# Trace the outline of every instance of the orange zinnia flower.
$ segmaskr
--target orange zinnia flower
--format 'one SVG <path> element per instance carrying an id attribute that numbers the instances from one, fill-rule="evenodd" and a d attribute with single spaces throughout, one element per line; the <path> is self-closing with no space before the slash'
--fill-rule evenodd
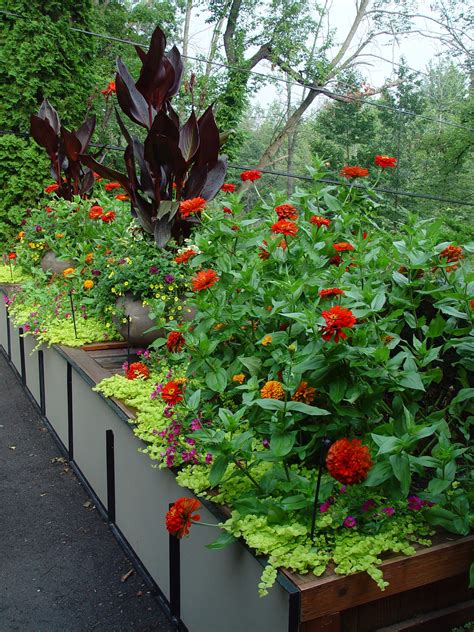
<path id="1" fill-rule="evenodd" d="M 196 273 L 192 280 L 192 287 L 195 292 L 204 290 L 212 287 L 219 278 L 214 270 L 210 269 Z"/>
<path id="2" fill-rule="evenodd" d="M 344 291 L 338 288 L 326 288 L 328 289 L 323 289 L 319 291 L 319 295 L 321 298 L 325 298 L 333 296 L 342 295 L 346 294 L 345 293 Z"/>
<path id="3" fill-rule="evenodd" d="M 267 398 L 271 399 L 284 400 L 285 394 L 282 384 L 278 381 L 272 379 L 271 381 L 267 381 L 265 385 L 261 388 L 260 393 L 262 398 Z"/>
<path id="4" fill-rule="evenodd" d="M 186 263 L 189 259 L 198 254 L 195 250 L 191 249 L 189 249 L 174 257 L 174 261 L 179 264 Z"/>
<path id="5" fill-rule="evenodd" d="M 293 205 L 289 204 L 284 204 L 276 207 L 275 211 L 277 214 L 279 220 L 287 219 L 288 220 L 295 220 L 299 217 L 296 209 Z"/>
<path id="6" fill-rule="evenodd" d="M 340 175 L 346 178 L 366 177 L 369 173 L 368 169 L 357 166 L 344 166 L 341 170 Z"/>
<path id="7" fill-rule="evenodd" d="M 126 194 L 117 194 L 116 196 L 115 194 L 115 199 L 122 201 L 127 201 L 130 199 L 128 195 Z"/>
<path id="8" fill-rule="evenodd" d="M 64 270 L 62 274 L 66 278 L 75 272 L 75 268 L 71 267 L 69 267 Z"/>
<path id="9" fill-rule="evenodd" d="M 252 182 L 261 178 L 262 172 L 261 172 L 257 170 L 248 170 L 248 171 L 241 172 L 240 177 L 242 181 L 250 181 Z"/>
<path id="10" fill-rule="evenodd" d="M 323 339 L 329 341 L 334 335 L 334 341 L 337 343 L 341 339 L 347 339 L 347 334 L 341 330 L 344 328 L 352 328 L 357 323 L 357 319 L 353 314 L 351 310 L 344 308 L 339 305 L 335 305 L 328 310 L 322 312 L 322 315 L 327 324 L 321 330 Z"/>
<path id="11" fill-rule="evenodd" d="M 51 193 L 57 190 L 57 188 L 58 190 L 60 185 L 56 183 L 55 183 L 46 187 L 44 190 L 45 193 Z"/>
<path id="12" fill-rule="evenodd" d="M 134 362 L 136 363 L 131 363 L 129 367 L 125 370 L 125 375 L 127 379 L 132 380 L 142 377 L 146 380 L 149 376 L 149 370 L 147 366 L 141 362 Z"/>
<path id="13" fill-rule="evenodd" d="M 268 346 L 272 341 L 272 336 L 270 335 L 265 335 L 263 339 L 261 340 L 261 344 L 264 346 Z"/>
<path id="14" fill-rule="evenodd" d="M 315 225 L 319 228 L 323 226 L 329 227 L 331 222 L 328 218 L 325 218 L 321 216 L 314 215 L 310 218 L 309 222 Z"/>
<path id="15" fill-rule="evenodd" d="M 161 398 L 169 405 L 174 405 L 179 402 L 183 400 L 183 392 L 180 384 L 176 381 L 169 381 L 163 388 L 161 392 Z"/>
<path id="16" fill-rule="evenodd" d="M 106 186 L 104 187 L 106 191 L 110 191 L 115 189 L 122 188 L 122 185 L 118 182 L 110 182 L 104 185 Z"/>
<path id="17" fill-rule="evenodd" d="M 296 235 L 298 231 L 298 226 L 292 222 L 287 220 L 280 220 L 272 225 L 271 230 L 274 233 L 292 236 Z"/>
<path id="18" fill-rule="evenodd" d="M 397 162 L 397 158 L 395 157 L 391 157 L 383 155 L 377 155 L 374 160 L 374 164 L 382 168 L 392 167 L 396 167 Z"/>
<path id="19" fill-rule="evenodd" d="M 245 375 L 243 374 L 237 374 L 233 376 L 232 377 L 232 381 L 237 383 L 242 384 L 245 380 Z"/>
<path id="20" fill-rule="evenodd" d="M 200 521 L 200 514 L 192 514 L 201 507 L 201 503 L 198 500 L 190 498 L 183 497 L 176 500 L 166 515 L 166 527 L 169 533 L 179 538 L 189 534 L 189 531 L 192 521 Z"/>
<path id="21" fill-rule="evenodd" d="M 167 348 L 169 352 L 180 352 L 185 344 L 185 339 L 181 332 L 177 331 L 173 331 L 169 333 L 166 344 Z"/>
<path id="22" fill-rule="evenodd" d="M 342 438 L 334 443 L 330 448 L 326 460 L 326 466 L 330 475 L 338 481 L 344 484 L 354 484 L 364 481 L 373 464 L 369 450 L 367 446 L 363 445 L 359 439 L 350 440 L 346 438 Z"/>
<path id="23" fill-rule="evenodd" d="M 89 213 L 89 218 L 93 220 L 99 219 L 102 216 L 103 212 L 103 207 L 102 207 L 98 205 L 93 205 L 90 210 Z"/>
<path id="24" fill-rule="evenodd" d="M 94 253 L 88 253 L 85 258 L 85 262 L 88 264 L 92 263 L 94 255 L 92 254 Z"/>
<path id="25" fill-rule="evenodd" d="M 87 289 L 91 289 L 94 287 L 94 283 L 92 280 L 88 279 L 84 281 L 83 285 L 84 289 L 89 290 Z"/>
<path id="26" fill-rule="evenodd" d="M 334 243 L 333 248 L 338 252 L 352 251 L 354 250 L 354 246 L 347 242 L 339 242 L 335 244 Z"/>
<path id="27" fill-rule="evenodd" d="M 310 405 L 313 401 L 317 390 L 313 387 L 309 387 L 307 381 L 302 381 L 293 395 L 291 399 L 294 401 L 299 401 L 303 402 Z"/>
<path id="28" fill-rule="evenodd" d="M 201 197 L 197 197 L 181 202 L 179 208 L 181 217 L 184 218 L 188 217 L 190 214 L 195 213 L 202 212 L 205 207 L 206 203 L 205 199 Z"/>

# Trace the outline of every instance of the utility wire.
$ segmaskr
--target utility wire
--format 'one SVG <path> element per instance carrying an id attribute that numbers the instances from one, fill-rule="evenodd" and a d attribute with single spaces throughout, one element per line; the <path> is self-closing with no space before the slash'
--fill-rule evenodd
<path id="1" fill-rule="evenodd" d="M 418 113 L 394 107 L 347 94 L 340 94 L 326 88 L 305 82 L 301 83 L 296 81 L 277 77 L 249 69 L 188 55 L 182 55 L 183 58 L 204 63 L 215 66 L 260 77 L 264 79 L 296 86 L 310 90 L 315 90 L 329 98 L 334 97 L 347 102 L 351 101 L 399 113 L 408 116 L 416 117 L 439 124 L 453 127 L 474 133 L 474 128 L 469 128 L 454 122 L 442 119 L 438 119 Z M 91 31 L 74 27 L 69 27 L 70 30 L 76 32 L 106 40 L 142 47 L 148 45 L 129 40 L 108 35 L 96 33 Z M 0 9 L 0 13 L 2 13 L 27 20 L 25 16 Z"/>
<path id="2" fill-rule="evenodd" d="M 377 187 L 372 190 L 377 192 L 406 197 L 431 200 L 447 203 L 468 206 L 474 206 L 473 202 L 442 197 L 426 194 L 406 191 L 396 190 L 384 187 Z M 311 182 L 315 180 L 310 176 L 277 171 L 263 168 L 258 170 L 263 174 L 296 179 Z M 124 151 L 124 147 L 113 145 L 102 145 L 98 143 L 90 143 L 89 147 L 95 147 L 103 150 Z M 24 137 L 30 137 L 30 134 L 26 132 L 18 132 L 6 130 L 0 130 L 0 135 L 4 135 L 11 134 Z M 245 171 L 254 169 L 254 167 L 240 165 L 229 163 L 228 168 L 241 171 Z M 317 181 L 329 184 L 340 185 L 342 181 L 332 178 L 321 178 Z M 351 187 L 364 190 L 368 187 L 352 182 Z"/>

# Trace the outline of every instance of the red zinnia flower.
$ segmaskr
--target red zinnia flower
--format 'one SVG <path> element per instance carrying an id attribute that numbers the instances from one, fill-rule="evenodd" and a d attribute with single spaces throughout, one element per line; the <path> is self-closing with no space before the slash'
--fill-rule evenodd
<path id="1" fill-rule="evenodd" d="M 185 263 L 191 258 L 197 254 L 198 254 L 195 250 L 191 249 L 188 249 L 174 258 L 174 261 L 179 264 L 184 263 Z"/>
<path id="2" fill-rule="evenodd" d="M 270 256 L 270 252 L 263 247 L 259 247 L 258 257 L 263 260 L 265 260 L 269 258 Z M 264 239 L 264 244 L 267 245 L 267 243 Z"/>
<path id="3" fill-rule="evenodd" d="M 113 221 L 116 217 L 116 213 L 113 211 L 106 211 L 108 212 L 102 214 L 100 218 L 104 222 L 109 223 Z"/>
<path id="4" fill-rule="evenodd" d="M 319 227 L 324 226 L 329 227 L 331 222 L 330 219 L 319 216 L 314 215 L 310 218 L 309 222 Z"/>
<path id="5" fill-rule="evenodd" d="M 208 269 L 209 270 L 200 271 L 193 277 L 192 282 L 193 291 L 197 292 L 212 287 L 219 278 L 214 270 Z"/>
<path id="6" fill-rule="evenodd" d="M 284 204 L 276 207 L 275 211 L 277 214 L 279 220 L 287 219 L 288 220 L 296 220 L 298 217 L 297 209 L 293 205 L 289 204 Z"/>
<path id="7" fill-rule="evenodd" d="M 106 191 L 110 191 L 116 189 L 121 188 L 121 184 L 117 182 L 110 182 L 104 185 L 106 186 L 104 187 Z"/>
<path id="8" fill-rule="evenodd" d="M 180 352 L 185 344 L 185 339 L 181 332 L 177 331 L 171 331 L 168 336 L 166 345 L 169 352 Z"/>
<path id="9" fill-rule="evenodd" d="M 241 172 L 240 177 L 242 181 L 250 181 L 252 182 L 261 178 L 262 173 L 260 171 L 256 170 L 248 170 L 248 171 Z"/>
<path id="10" fill-rule="evenodd" d="M 362 444 L 361 440 L 357 439 L 350 440 L 346 438 L 342 438 L 334 443 L 330 448 L 326 460 L 326 466 L 330 475 L 338 481 L 345 485 L 359 483 L 365 479 L 373 464 L 369 450 L 367 446 Z"/>
<path id="11" fill-rule="evenodd" d="M 274 234 L 275 233 L 286 235 L 295 236 L 298 231 L 297 225 L 290 221 L 282 219 L 278 221 L 272 225 L 271 230 Z"/>
<path id="12" fill-rule="evenodd" d="M 189 531 L 192 521 L 200 521 L 200 515 L 198 514 L 191 515 L 201 507 L 201 504 L 198 500 L 190 498 L 183 497 L 176 500 L 166 515 L 166 527 L 170 534 L 175 535 L 178 539 L 189 534 Z"/>
<path id="13" fill-rule="evenodd" d="M 323 326 L 321 332 L 324 340 L 329 341 L 334 335 L 334 341 L 337 343 L 341 339 L 347 339 L 347 334 L 341 330 L 344 328 L 352 328 L 357 322 L 357 320 L 350 309 L 343 308 L 339 305 L 335 305 L 328 310 L 322 312 L 322 316 L 326 322 L 326 326 Z"/>
<path id="14" fill-rule="evenodd" d="M 236 185 L 231 183 L 224 183 L 221 188 L 222 191 L 227 192 L 235 192 L 236 188 Z"/>
<path id="15" fill-rule="evenodd" d="M 383 155 L 377 155 L 374 160 L 374 164 L 382 168 L 392 167 L 396 167 L 397 162 L 397 158 L 395 157 L 391 157 Z"/>
<path id="16" fill-rule="evenodd" d="M 204 198 L 200 197 L 196 197 L 188 200 L 186 200 L 180 203 L 180 214 L 182 218 L 187 218 L 190 214 L 200 212 L 205 208 L 206 202 Z"/>
<path id="17" fill-rule="evenodd" d="M 228 207 L 223 207 L 223 212 L 226 214 L 232 214 L 232 210 Z"/>
<path id="18" fill-rule="evenodd" d="M 163 388 L 161 392 L 161 398 L 169 405 L 174 405 L 179 402 L 183 400 L 183 392 L 180 384 L 176 381 L 169 381 Z"/>
<path id="19" fill-rule="evenodd" d="M 95 205 L 93 206 L 92 206 L 89 212 L 89 218 L 92 220 L 96 220 L 102 217 L 103 213 L 103 209 L 101 206 Z"/>
<path id="20" fill-rule="evenodd" d="M 149 377 L 149 370 L 147 366 L 141 362 L 136 362 L 131 364 L 126 370 L 125 373 L 126 379 L 133 380 L 137 378 L 142 377 L 145 379 Z"/>
<path id="21" fill-rule="evenodd" d="M 126 201 L 130 199 L 128 195 L 126 194 L 117 194 L 115 197 L 115 199 L 122 201 Z"/>
<path id="22" fill-rule="evenodd" d="M 11 260 L 17 259 L 16 258 L 17 256 L 15 252 L 10 252 L 8 255 L 8 259 Z"/>
<path id="23" fill-rule="evenodd" d="M 345 293 L 344 291 L 338 288 L 329 288 L 327 289 L 323 289 L 319 291 L 319 296 L 322 298 L 330 297 L 340 295 L 344 295 Z"/>
<path id="24" fill-rule="evenodd" d="M 334 243 L 333 248 L 338 252 L 354 251 L 354 246 L 347 242 L 340 242 L 335 244 Z"/>
<path id="25" fill-rule="evenodd" d="M 58 190 L 60 185 L 56 183 L 53 183 L 45 188 L 44 191 L 46 193 L 51 193 L 57 190 L 57 188 Z"/>
<path id="26" fill-rule="evenodd" d="M 333 255 L 329 260 L 329 264 L 339 266 L 342 261 L 342 257 L 339 255 Z"/>
<path id="27" fill-rule="evenodd" d="M 344 166 L 341 170 L 340 175 L 346 178 L 366 177 L 369 173 L 368 169 L 357 166 Z"/>

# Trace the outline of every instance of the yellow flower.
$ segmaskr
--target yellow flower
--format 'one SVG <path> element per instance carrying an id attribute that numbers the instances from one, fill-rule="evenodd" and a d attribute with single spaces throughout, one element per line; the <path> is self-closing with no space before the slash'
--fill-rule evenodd
<path id="1" fill-rule="evenodd" d="M 268 346 L 272 341 L 272 337 L 271 335 L 267 335 L 261 340 L 261 344 L 264 346 Z"/>
<path id="2" fill-rule="evenodd" d="M 116 288 L 114 287 L 112 287 L 111 290 L 112 293 L 116 294 L 117 292 Z"/>
<path id="3" fill-rule="evenodd" d="M 129 285 L 129 282 L 127 281 L 125 281 L 124 284 L 125 287 Z"/>
<path id="4" fill-rule="evenodd" d="M 90 279 L 88 279 L 84 281 L 83 286 L 85 290 L 92 289 L 94 286 L 94 281 Z"/>
<path id="5" fill-rule="evenodd" d="M 237 383 L 242 384 L 245 380 L 245 375 L 243 374 L 237 374 L 232 377 L 232 381 Z"/>
<path id="6" fill-rule="evenodd" d="M 17 236 L 17 239 L 23 239 L 25 236 L 25 231 L 20 231 Z"/>
<path id="7" fill-rule="evenodd" d="M 56 233 L 55 236 L 57 239 L 63 238 L 64 236 L 64 234 L 62 233 Z"/>
<path id="8" fill-rule="evenodd" d="M 36 244 L 33 242 L 29 242 L 29 244 L 28 244 L 31 249 L 32 249 L 36 248 Z"/>
<path id="9" fill-rule="evenodd" d="M 279 381 L 271 380 L 272 381 L 267 381 L 260 391 L 261 397 L 263 398 L 267 398 L 281 400 L 285 398 L 285 393 L 282 385 Z"/>
<path id="10" fill-rule="evenodd" d="M 212 328 L 217 331 L 218 331 L 224 328 L 225 324 L 223 323 L 218 323 Z"/>
<path id="11" fill-rule="evenodd" d="M 75 268 L 69 267 L 70 268 L 66 268 L 63 272 L 63 276 L 66 278 L 75 272 Z"/>

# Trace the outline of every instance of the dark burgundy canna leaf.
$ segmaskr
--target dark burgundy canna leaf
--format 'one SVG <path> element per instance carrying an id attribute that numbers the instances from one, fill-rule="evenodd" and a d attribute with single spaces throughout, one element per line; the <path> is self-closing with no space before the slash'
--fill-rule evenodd
<path id="1" fill-rule="evenodd" d="M 48 122 L 56 134 L 59 135 L 60 129 L 60 122 L 58 114 L 54 107 L 49 103 L 47 99 L 44 99 L 41 105 L 38 113 L 38 117 L 48 121 Z"/>
<path id="2" fill-rule="evenodd" d="M 187 179 L 181 198 L 184 199 L 189 199 L 201 196 L 201 192 L 206 182 L 208 171 L 206 164 L 199 166 L 195 164 L 192 168 Z"/>
<path id="3" fill-rule="evenodd" d="M 88 169 L 85 174 L 81 180 L 79 190 L 79 194 L 82 196 L 86 194 L 94 187 L 95 179 L 92 171 Z"/>
<path id="4" fill-rule="evenodd" d="M 30 132 L 35 141 L 46 150 L 51 161 L 57 161 L 57 154 L 59 147 L 59 139 L 57 134 L 48 121 L 36 115 L 31 115 L 30 120 Z"/>
<path id="5" fill-rule="evenodd" d="M 77 130 L 75 134 L 77 138 L 81 144 L 81 152 L 79 153 L 84 153 L 87 149 L 96 126 L 96 119 L 95 115 L 86 120 Z"/>
<path id="6" fill-rule="evenodd" d="M 162 61 L 159 73 L 157 76 L 156 87 L 151 96 L 151 101 L 157 110 L 162 109 L 166 100 L 168 93 L 174 82 L 175 76 L 174 68 L 165 56 Z"/>
<path id="7" fill-rule="evenodd" d="M 156 220 L 154 228 L 154 233 L 155 241 L 158 247 L 163 248 L 167 244 L 171 237 L 172 231 L 172 223 L 169 221 L 167 216 Z"/>
<path id="8" fill-rule="evenodd" d="M 219 141 L 219 131 L 216 124 L 212 109 L 212 106 L 209 106 L 197 122 L 200 136 L 200 145 L 194 161 L 199 165 L 207 164 L 213 166 L 216 162 L 218 158 L 220 144 Z"/>
<path id="9" fill-rule="evenodd" d="M 139 79 L 136 84 L 136 88 L 144 97 L 147 102 L 151 103 L 153 95 L 160 81 L 162 73 L 162 62 L 166 44 L 166 37 L 162 30 L 157 26 L 152 35 L 149 49 L 145 57 L 140 53 L 138 53 L 142 62 L 142 66 Z"/>
<path id="10" fill-rule="evenodd" d="M 140 175 L 139 180 L 140 184 L 140 188 L 148 197 L 153 198 L 154 194 L 154 184 L 152 175 L 150 171 L 150 168 L 144 157 L 144 146 L 137 139 L 133 139 L 133 145 L 134 155 L 138 163 L 140 171 Z"/>
<path id="11" fill-rule="evenodd" d="M 134 46 L 134 47 L 143 65 L 145 62 L 147 57 L 147 53 L 141 47 L 137 45 Z"/>
<path id="12" fill-rule="evenodd" d="M 116 119 L 120 128 L 121 131 L 128 145 L 131 145 L 133 141 L 132 140 L 132 136 L 131 136 L 122 119 L 119 114 L 118 110 L 115 108 Z"/>
<path id="13" fill-rule="evenodd" d="M 81 162 L 100 175 L 105 178 L 112 181 L 118 181 L 131 195 L 131 184 L 127 176 L 100 163 L 90 156 L 81 153 L 80 158 Z"/>
<path id="14" fill-rule="evenodd" d="M 174 80 L 168 91 L 166 95 L 166 100 L 171 99 L 179 90 L 184 69 L 184 67 L 181 56 L 176 46 L 173 46 L 166 56 L 172 66 L 174 70 Z"/>
<path id="15" fill-rule="evenodd" d="M 191 161 L 199 147 L 200 141 L 198 128 L 195 114 L 193 110 L 188 120 L 181 128 L 179 132 L 179 146 L 182 156 L 188 165 Z"/>
<path id="16" fill-rule="evenodd" d="M 66 127 L 61 126 L 61 137 L 65 153 L 68 159 L 69 163 L 73 162 L 77 162 L 81 153 L 81 143 L 77 137 L 74 133 L 69 131 Z"/>
<path id="17" fill-rule="evenodd" d="M 128 116 L 136 123 L 146 128 L 150 128 L 154 113 L 149 111 L 148 105 L 143 95 L 138 91 L 130 74 L 120 58 L 117 58 L 116 93 L 119 104 L 123 112 Z"/>
<path id="18" fill-rule="evenodd" d="M 200 196 L 207 200 L 212 200 L 219 191 L 224 183 L 227 169 L 227 158 L 223 156 L 219 158 L 214 167 L 209 170 L 205 184 L 200 194 Z"/>

